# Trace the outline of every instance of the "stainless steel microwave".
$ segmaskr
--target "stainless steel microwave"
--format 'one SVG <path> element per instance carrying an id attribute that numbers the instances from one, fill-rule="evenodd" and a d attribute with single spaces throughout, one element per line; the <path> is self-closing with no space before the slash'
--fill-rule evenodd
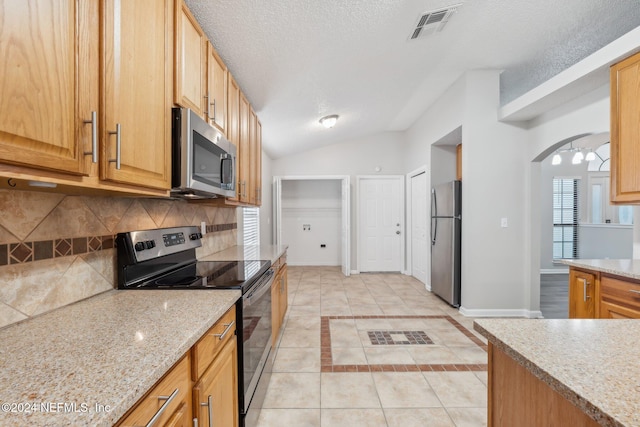
<path id="1" fill-rule="evenodd" d="M 236 158 L 236 147 L 225 138 L 220 132 L 191 110 L 186 108 L 172 108 L 172 196 L 188 198 L 236 197 L 236 180 L 235 176 Z"/>

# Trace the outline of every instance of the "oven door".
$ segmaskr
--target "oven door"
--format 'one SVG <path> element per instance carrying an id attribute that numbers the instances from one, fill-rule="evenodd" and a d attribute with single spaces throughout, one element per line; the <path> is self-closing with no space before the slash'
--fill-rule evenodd
<path id="1" fill-rule="evenodd" d="M 243 398 L 243 413 L 248 414 L 250 404 L 253 409 L 260 409 L 255 406 L 261 406 L 261 402 L 257 402 L 256 389 L 260 381 L 269 378 L 261 378 L 271 350 L 272 330 L 272 312 L 271 287 L 274 277 L 274 272 L 270 268 L 261 277 L 253 287 L 242 296 L 242 357 L 241 364 L 243 371 L 243 385 L 244 389 Z"/>

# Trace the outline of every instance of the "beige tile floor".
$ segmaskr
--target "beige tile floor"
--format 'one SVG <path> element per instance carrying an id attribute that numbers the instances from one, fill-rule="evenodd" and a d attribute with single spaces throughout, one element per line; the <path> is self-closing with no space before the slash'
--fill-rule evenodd
<path id="1" fill-rule="evenodd" d="M 424 285 L 411 277 L 398 274 L 360 274 L 346 278 L 335 267 L 288 267 L 289 308 L 275 358 L 273 372 L 259 421 L 259 427 L 304 427 L 365 426 L 369 427 L 456 426 L 485 426 L 487 400 L 486 341 L 472 330 L 473 320 L 459 315 L 458 311 L 425 290 Z M 404 344 L 406 336 L 397 331 L 423 331 L 431 340 L 432 344 Z M 369 336 L 370 331 L 391 332 L 392 344 L 373 344 Z"/>

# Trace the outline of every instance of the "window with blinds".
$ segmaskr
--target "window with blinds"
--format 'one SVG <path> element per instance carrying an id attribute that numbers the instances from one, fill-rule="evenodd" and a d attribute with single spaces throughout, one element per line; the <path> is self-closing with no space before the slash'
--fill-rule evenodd
<path id="1" fill-rule="evenodd" d="M 579 180 L 572 178 L 553 178 L 553 259 L 578 258 L 578 224 L 579 216 L 578 211 L 579 207 L 578 194 Z"/>
<path id="2" fill-rule="evenodd" d="M 244 207 L 243 210 L 243 245 L 260 245 L 260 231 L 259 227 L 260 223 L 259 218 L 259 208 L 255 207 Z"/>

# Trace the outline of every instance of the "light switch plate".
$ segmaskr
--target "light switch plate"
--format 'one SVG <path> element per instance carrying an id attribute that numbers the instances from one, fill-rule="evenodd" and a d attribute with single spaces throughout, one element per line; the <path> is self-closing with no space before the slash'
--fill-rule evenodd
<path id="1" fill-rule="evenodd" d="M 501 227 L 503 228 L 507 228 L 508 226 L 508 219 L 506 218 L 501 218 Z"/>

